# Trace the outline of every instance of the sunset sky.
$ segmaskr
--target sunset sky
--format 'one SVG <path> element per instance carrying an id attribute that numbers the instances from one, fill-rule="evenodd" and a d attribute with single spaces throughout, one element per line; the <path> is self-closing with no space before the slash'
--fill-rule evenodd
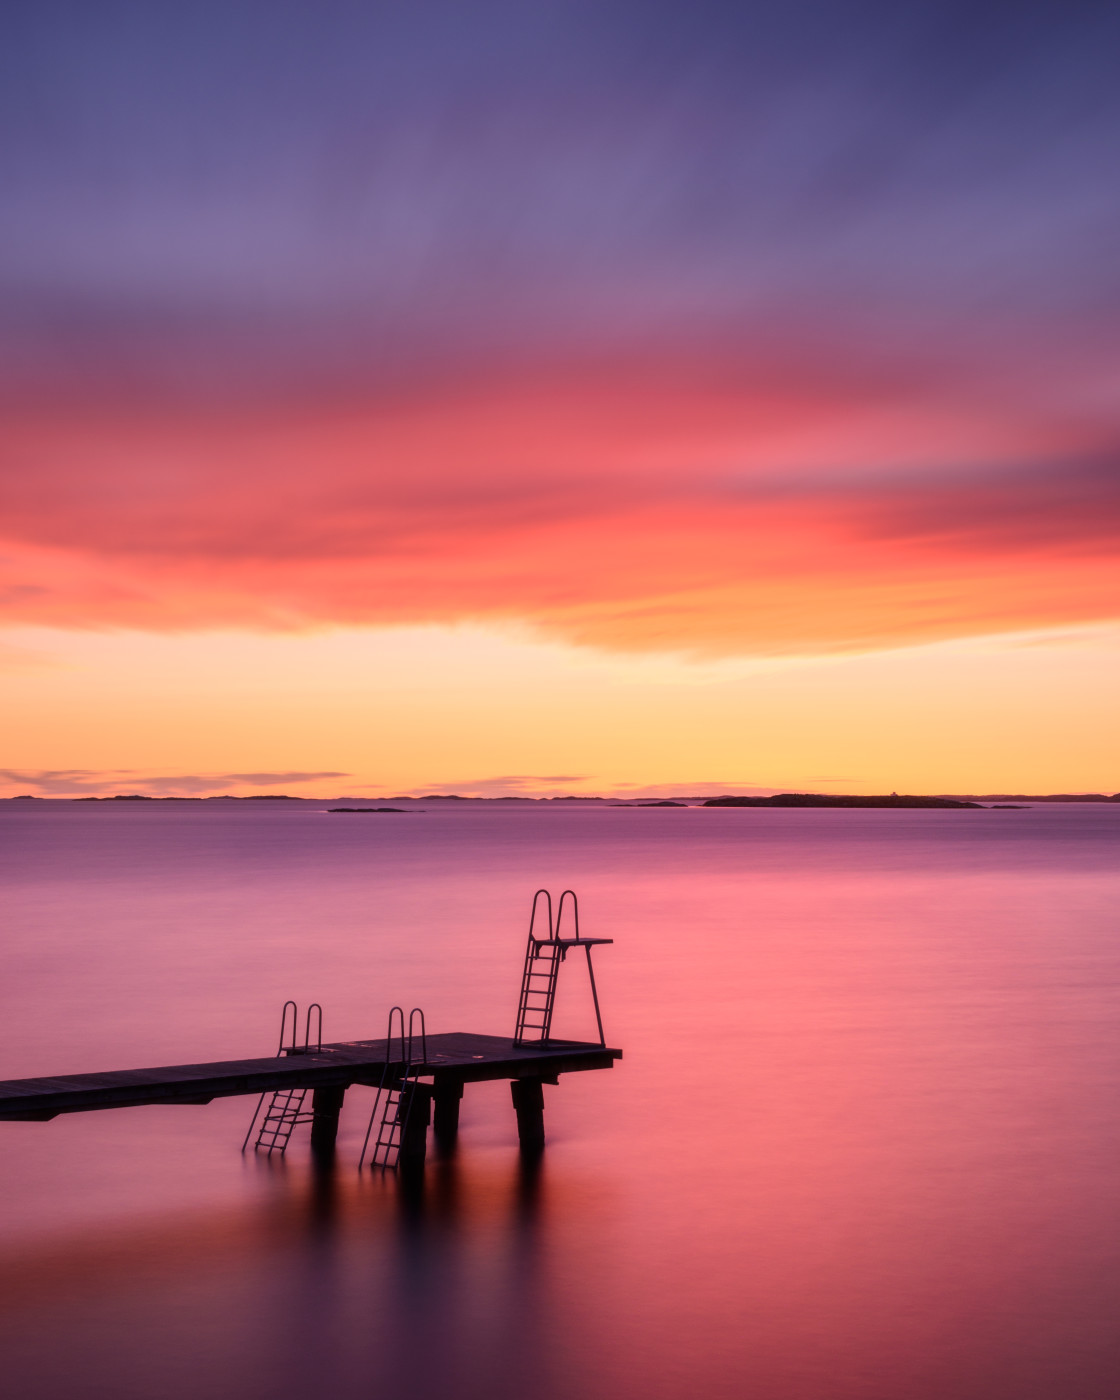
<path id="1" fill-rule="evenodd" d="M 801 788 L 857 793 L 1120 790 L 1120 84 L 1120 10 L 1108 3 L 534 3 L 59 3 L 15 0 L 4 9 L 0 47 L 0 793 L 642 793 Z"/>

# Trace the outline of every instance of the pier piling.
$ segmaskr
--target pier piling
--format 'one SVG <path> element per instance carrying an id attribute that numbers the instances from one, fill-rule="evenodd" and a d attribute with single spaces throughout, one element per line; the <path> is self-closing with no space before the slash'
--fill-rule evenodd
<path id="1" fill-rule="evenodd" d="M 334 1156 L 340 1114 L 346 1091 L 345 1085 L 316 1087 L 312 1097 L 313 1117 L 311 1129 L 311 1147 L 314 1154 L 321 1157 Z"/>
<path id="2" fill-rule="evenodd" d="M 543 1151 L 545 1144 L 545 1137 L 543 1113 L 544 1107 L 543 1089 L 540 1077 L 516 1079 L 511 1082 L 511 1093 L 516 1113 L 520 1148 L 525 1155 L 536 1155 Z"/>
<path id="3" fill-rule="evenodd" d="M 437 1148 L 441 1155 L 448 1155 L 454 1150 L 458 1135 L 460 1106 L 464 1091 L 463 1081 L 445 1081 L 434 1086 L 434 1137 Z"/>
<path id="4" fill-rule="evenodd" d="M 399 1161 L 402 1171 L 422 1171 L 426 1157 L 427 1130 L 431 1116 L 431 1086 L 409 1081 L 402 1090 L 402 1114 L 404 1125 L 401 1135 Z"/>

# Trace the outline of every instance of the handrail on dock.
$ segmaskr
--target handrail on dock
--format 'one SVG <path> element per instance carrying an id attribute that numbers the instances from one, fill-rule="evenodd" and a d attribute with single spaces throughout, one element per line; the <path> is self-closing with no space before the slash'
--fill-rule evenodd
<path id="1" fill-rule="evenodd" d="M 386 1039 L 386 1054 L 387 1066 L 392 1063 L 392 1048 L 394 1017 L 398 1018 L 399 1024 L 400 1060 L 403 1065 L 406 1059 L 406 1045 L 404 1015 L 403 1008 L 398 1005 L 394 1005 L 389 1009 Z"/>
<path id="2" fill-rule="evenodd" d="M 556 941 L 561 941 L 561 931 L 566 900 L 570 897 L 572 906 L 575 931 L 575 940 L 580 941 L 578 902 L 577 896 L 570 888 L 561 893 L 558 904 L 555 935 Z M 560 955 L 564 957 L 564 951 Z"/>
<path id="3" fill-rule="evenodd" d="M 414 1007 L 409 1014 L 408 1039 L 408 1061 L 409 1067 L 418 1064 L 426 1066 L 428 1061 L 425 1018 L 423 1010 L 419 1007 Z M 414 1052 L 414 1020 L 419 1016 L 421 1051 L 421 1059 L 417 1061 Z"/>
<path id="4" fill-rule="evenodd" d="M 302 1049 L 302 1053 L 320 1053 L 322 1045 L 322 1029 L 323 1013 L 322 1006 L 317 1002 L 309 1005 L 306 1014 L 304 1043 Z M 313 1051 L 311 1043 L 312 1012 L 317 1012 L 316 1033 L 316 1039 Z M 291 1053 L 301 1053 L 296 1049 Z"/>
<path id="5" fill-rule="evenodd" d="M 283 1004 L 279 1043 L 277 1052 L 278 1056 L 285 1054 L 285 1039 L 288 1011 L 290 1006 L 292 1013 L 291 1044 L 291 1051 L 294 1052 L 296 1045 L 296 1037 L 298 1017 L 298 1006 L 294 1000 L 289 999 Z"/>
<path id="6" fill-rule="evenodd" d="M 529 936 L 531 940 L 538 943 L 544 941 L 552 942 L 553 938 L 553 919 L 551 893 L 545 889 L 539 889 L 534 893 L 531 909 Z M 548 936 L 546 940 L 541 940 L 535 936 L 534 931 L 537 914 L 538 902 L 543 894 L 547 903 Z"/>

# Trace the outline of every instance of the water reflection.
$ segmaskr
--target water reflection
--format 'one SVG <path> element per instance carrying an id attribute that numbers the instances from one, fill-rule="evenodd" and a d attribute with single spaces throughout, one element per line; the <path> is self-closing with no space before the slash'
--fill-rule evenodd
<path id="1" fill-rule="evenodd" d="M 364 1203 L 371 1210 L 373 1227 L 383 1231 L 392 1213 L 394 1228 L 383 1237 L 395 1247 L 382 1280 L 382 1306 L 388 1324 L 376 1358 L 369 1358 L 383 1380 L 400 1383 L 411 1396 L 496 1396 L 542 1392 L 542 1368 L 550 1364 L 548 1338 L 540 1326 L 546 1309 L 543 1258 L 545 1179 L 542 1164 L 522 1161 L 494 1178 L 466 1180 L 460 1159 L 450 1156 L 419 1177 L 374 1181 Z"/>
<path id="2" fill-rule="evenodd" d="M 60 1338 L 83 1339 L 92 1395 L 187 1397 L 202 1394 L 367 1396 L 390 1388 L 412 1396 L 546 1394 L 540 1372 L 556 1365 L 543 1321 L 549 1304 L 544 1280 L 546 1176 L 543 1165 L 508 1161 L 500 1171 L 466 1173 L 457 1157 L 433 1164 L 420 1180 L 367 1172 L 356 1180 L 352 1164 L 296 1163 L 274 1156 L 254 1159 L 249 1168 L 265 1187 L 247 1211 L 142 1223 L 57 1239 L 49 1247 L 10 1256 L 0 1270 L 6 1320 L 0 1331 L 11 1393 L 33 1400 L 72 1393 L 73 1355 Z M 158 1391 L 147 1388 L 159 1373 Z"/>
<path id="3" fill-rule="evenodd" d="M 279 1330 L 300 1339 L 300 1354 L 290 1354 L 272 1383 L 282 1387 L 296 1373 L 320 1386 L 328 1377 L 332 1395 L 364 1394 L 366 1385 L 400 1387 L 411 1396 L 497 1396 L 549 1392 L 540 1373 L 550 1353 L 545 1317 L 544 1251 L 547 1181 L 544 1163 L 520 1158 L 491 1174 L 466 1171 L 457 1153 L 432 1163 L 422 1175 L 400 1176 L 312 1160 L 301 1168 L 280 1158 L 261 1158 L 260 1167 L 275 1187 L 264 1210 L 266 1242 L 282 1254 L 289 1281 L 284 1305 L 290 1315 Z"/>

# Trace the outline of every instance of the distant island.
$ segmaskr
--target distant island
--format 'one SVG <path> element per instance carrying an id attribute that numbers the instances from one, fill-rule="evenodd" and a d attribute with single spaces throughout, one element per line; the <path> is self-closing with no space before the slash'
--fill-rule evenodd
<path id="1" fill-rule="evenodd" d="M 343 803 L 378 802 L 392 804 L 408 802 L 410 806 L 336 806 L 327 809 L 338 812 L 409 812 L 414 803 L 584 804 L 611 807 L 719 807 L 938 809 L 1016 809 L 1035 804 L 1120 804 L 1120 793 L 1063 793 L 1041 794 L 1004 793 L 933 795 L 839 795 L 798 792 L 785 792 L 766 795 L 694 795 L 674 794 L 670 797 L 650 798 L 572 794 L 536 797 L 524 795 L 473 797 L 457 794 L 402 795 L 394 797 L 356 797 L 340 794 L 332 799 L 268 793 L 240 795 L 226 793 L 206 795 L 156 795 L 141 793 L 49 797 L 25 793 L 1 801 L 25 802 L 128 803 L 278 803 L 323 806 L 330 802 Z"/>
<path id="2" fill-rule="evenodd" d="M 882 796 L 840 796 L 798 793 L 784 793 L 766 797 L 731 796 L 708 799 L 702 805 L 706 807 L 862 808 L 973 809 L 983 810 L 982 803 L 939 797 L 886 795 Z"/>
<path id="3" fill-rule="evenodd" d="M 390 813 L 407 814 L 404 809 L 393 807 L 334 807 L 327 809 L 329 813 L 363 814 L 370 813 Z"/>
<path id="4" fill-rule="evenodd" d="M 973 794 L 964 795 L 970 800 L 995 804 L 1024 803 L 1120 803 L 1120 793 L 1115 794 L 1081 793 L 1079 794 L 983 794 L 979 795 Z"/>

